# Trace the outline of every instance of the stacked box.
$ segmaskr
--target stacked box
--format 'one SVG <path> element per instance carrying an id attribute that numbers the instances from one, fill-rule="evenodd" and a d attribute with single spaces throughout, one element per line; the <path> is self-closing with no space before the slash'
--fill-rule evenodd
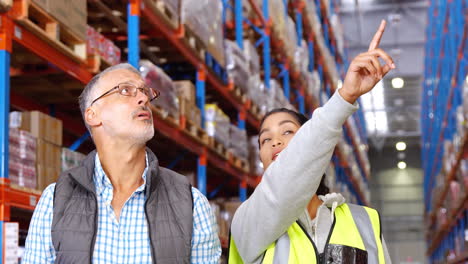
<path id="1" fill-rule="evenodd" d="M 205 104 L 205 126 L 208 136 L 213 137 L 220 143 L 227 147 L 230 141 L 230 121 L 228 116 L 215 104 Z"/>
<path id="2" fill-rule="evenodd" d="M 276 80 L 272 79 L 270 81 L 270 86 L 269 90 L 266 91 L 268 96 L 267 103 L 267 107 L 266 112 L 270 111 L 276 108 L 282 108 L 282 107 L 290 109 L 294 109 L 294 108 L 287 99 L 284 94 L 284 92 L 281 86 Z"/>
<path id="3" fill-rule="evenodd" d="M 260 159 L 259 142 L 259 137 L 257 136 L 251 136 L 249 140 L 249 158 L 250 172 L 253 174 L 258 176 L 263 175 L 263 164 Z"/>
<path id="4" fill-rule="evenodd" d="M 266 88 L 263 81 L 260 76 L 260 74 L 254 74 L 250 76 L 248 80 L 249 84 L 248 96 L 260 109 L 260 115 L 262 115 L 263 116 L 266 112 L 268 100 L 266 90 Z"/>
<path id="5" fill-rule="evenodd" d="M 321 84 L 321 82 L 319 74 L 315 69 L 312 73 L 308 72 L 306 74 L 307 86 L 306 90 L 308 94 L 319 100 L 320 96 Z"/>
<path id="6" fill-rule="evenodd" d="M 305 40 L 302 39 L 301 43 L 301 47 L 296 45 L 294 56 L 294 60 L 293 61 L 297 68 L 299 72 L 300 72 L 304 75 L 308 74 L 310 73 L 308 69 L 309 63 L 309 55 L 308 46 Z"/>
<path id="7" fill-rule="evenodd" d="M 37 178 L 37 189 L 42 190 L 46 188 L 50 184 L 56 181 L 60 175 L 61 169 L 61 146 L 56 145 L 48 142 L 42 139 L 37 139 L 37 157 L 36 168 L 38 177 Z"/>
<path id="8" fill-rule="evenodd" d="M 172 116 L 175 120 L 179 120 L 179 112 L 180 112 L 178 96 L 177 91 L 170 77 L 160 68 L 155 65 L 151 62 L 147 60 L 142 60 L 140 63 L 140 71 L 144 80 L 149 87 L 159 90 L 161 92 L 160 97 L 152 102 L 153 106 L 157 107 L 166 114 Z"/>
<path id="9" fill-rule="evenodd" d="M 13 128 L 9 129 L 9 178 L 12 183 L 21 186 L 34 189 L 36 188 L 37 177 L 36 172 L 36 138 L 29 132 Z"/>
<path id="10" fill-rule="evenodd" d="M 37 189 L 42 190 L 50 184 L 56 181 L 60 173 L 61 167 L 61 160 L 60 162 L 63 130 L 63 126 L 61 120 L 55 118 L 38 111 L 33 111 L 29 112 L 13 112 L 9 114 L 11 119 L 10 123 L 11 127 L 30 132 L 37 140 L 36 145 L 36 171 L 35 171 L 37 180 L 36 187 Z"/>
<path id="11" fill-rule="evenodd" d="M 230 138 L 229 149 L 236 157 L 241 158 L 245 160 L 248 160 L 248 148 L 247 135 L 245 130 L 241 130 L 236 126 L 231 124 L 229 125 L 230 129 Z"/>
<path id="12" fill-rule="evenodd" d="M 181 22 L 196 35 L 204 44 L 206 49 L 216 60 L 223 68 L 225 65 L 224 41 L 223 32 L 223 22 L 222 17 L 223 7 L 221 1 L 203 0 L 182 0 L 181 5 Z"/>
<path id="13" fill-rule="evenodd" d="M 43 9 L 48 13 L 54 17 L 60 24 L 65 26 L 70 31 L 74 33 L 79 39 L 86 40 L 87 14 L 87 4 L 86 0 L 62 1 L 64 0 L 33 0 L 33 2 Z"/>
<path id="14" fill-rule="evenodd" d="M 83 154 L 75 151 L 73 151 L 67 148 L 62 148 L 61 155 L 61 171 L 66 171 L 72 168 L 79 166 L 81 162 L 81 161 L 87 156 Z"/>
<path id="15" fill-rule="evenodd" d="M 111 65 L 119 64 L 121 60 L 121 52 L 120 48 L 115 45 L 112 41 L 108 39 L 98 32 L 91 26 L 87 26 L 86 35 L 86 39 L 87 55 L 98 55 L 105 61 Z"/>
<path id="16" fill-rule="evenodd" d="M 255 15 L 251 5 L 248 0 L 242 0 L 242 16 L 246 18 L 250 17 Z M 226 13 L 226 20 L 227 22 L 231 22 L 233 25 L 235 22 L 235 15 L 233 9 L 229 8 L 227 8 L 225 9 Z M 229 0 L 227 1 L 230 6 L 234 8 L 235 6 L 235 1 L 233 0 Z"/>
<path id="17" fill-rule="evenodd" d="M 244 39 L 243 44 L 243 49 L 245 56 L 245 57 L 248 62 L 249 66 L 249 70 L 251 74 L 256 74 L 260 73 L 260 58 L 254 44 L 250 40 L 246 39 Z"/>
<path id="18" fill-rule="evenodd" d="M 248 82 L 250 74 L 249 63 L 246 58 L 245 54 L 234 41 L 228 40 L 225 41 L 226 53 L 226 68 L 229 77 L 232 82 L 243 91 L 247 93 L 248 87 Z"/>
<path id="19" fill-rule="evenodd" d="M 16 128 L 30 132 L 34 137 L 38 138 L 43 139 L 49 142 L 57 145 L 61 145 L 62 143 L 63 128 L 62 121 L 58 119 L 38 111 L 33 111 L 29 112 L 10 112 L 10 128 Z"/>
<path id="20" fill-rule="evenodd" d="M 192 82 L 187 80 L 188 81 L 177 81 L 173 82 L 178 95 L 179 100 L 180 112 L 181 115 L 185 116 L 186 120 L 187 120 L 199 127 L 201 127 L 201 110 L 197 107 L 196 103 L 195 88 Z"/>

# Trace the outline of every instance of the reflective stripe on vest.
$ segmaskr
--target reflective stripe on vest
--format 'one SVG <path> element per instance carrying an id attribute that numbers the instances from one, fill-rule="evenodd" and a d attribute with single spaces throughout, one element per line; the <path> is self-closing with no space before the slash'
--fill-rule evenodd
<path id="1" fill-rule="evenodd" d="M 264 264 L 299 264 L 303 263 L 318 264 L 316 249 L 314 244 L 309 238 L 307 234 L 296 221 L 276 242 L 271 244 L 266 250 L 262 262 Z M 244 264 L 238 252 L 232 236 L 230 240 L 229 257 L 228 264 Z"/>
<path id="2" fill-rule="evenodd" d="M 373 209 L 361 206 L 349 204 L 342 204 L 336 208 L 334 215 L 335 221 L 328 244 L 343 245 L 367 251 L 368 257 L 368 263 L 385 263 L 382 243 L 380 233 L 380 219 L 377 211 Z M 264 254 L 262 263 L 267 264 L 318 263 L 318 253 L 313 243 L 309 238 L 305 231 L 296 221 L 278 240 L 270 245 L 266 250 Z M 231 237 L 229 249 L 229 264 L 244 264 Z"/>
<path id="3" fill-rule="evenodd" d="M 368 255 L 368 263 L 385 263 L 382 244 L 380 234 L 380 220 L 377 211 L 373 209 L 361 206 L 350 204 L 343 204 L 335 209 L 335 225 L 333 229 L 329 244 L 344 245 L 361 249 L 367 251 Z"/>

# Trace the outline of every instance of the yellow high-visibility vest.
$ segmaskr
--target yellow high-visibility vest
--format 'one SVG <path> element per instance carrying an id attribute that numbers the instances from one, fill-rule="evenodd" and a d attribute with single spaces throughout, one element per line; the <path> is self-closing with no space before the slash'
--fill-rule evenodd
<path id="1" fill-rule="evenodd" d="M 324 257 L 327 257 L 326 263 L 346 263 L 348 262 L 344 256 L 340 254 L 345 248 L 355 256 L 366 257 L 367 263 L 377 263 L 384 264 L 385 260 L 381 238 L 381 233 L 380 218 L 377 211 L 373 209 L 361 206 L 350 204 L 342 204 L 335 209 L 334 216 L 334 221 L 331 228 L 328 241 L 325 247 Z M 286 232 L 266 249 L 263 255 L 262 264 L 279 264 L 277 263 L 298 264 L 307 263 L 316 264 L 320 264 L 317 248 L 312 240 L 298 222 L 296 222 L 290 226 Z M 230 238 L 229 253 L 228 264 L 245 264 L 239 254 L 233 239 Z M 366 263 L 361 261 L 358 263 Z"/>

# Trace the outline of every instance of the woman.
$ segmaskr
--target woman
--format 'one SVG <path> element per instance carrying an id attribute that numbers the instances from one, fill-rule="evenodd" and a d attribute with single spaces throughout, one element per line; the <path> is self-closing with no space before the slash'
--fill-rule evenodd
<path id="1" fill-rule="evenodd" d="M 345 204 L 340 195 L 327 195 L 321 201 L 315 194 L 325 171 L 330 162 L 333 151 L 342 133 L 342 126 L 346 119 L 357 110 L 356 101 L 359 96 L 368 92 L 395 66 L 390 56 L 378 48 L 379 43 L 385 28 L 383 20 L 371 43 L 368 51 L 359 55 L 351 62 L 342 88 L 337 91 L 323 107 L 316 109 L 311 120 L 307 121 L 295 112 L 283 109 L 267 114 L 261 122 L 259 137 L 260 155 L 265 171 L 261 182 L 248 200 L 243 203 L 235 213 L 231 227 L 232 238 L 229 259 L 231 263 L 390 263 L 383 242 L 380 237 L 380 226 L 377 211 L 363 207 Z M 382 67 L 378 60 L 379 56 L 386 62 Z M 313 232 L 313 228 L 317 228 L 317 232 Z"/>

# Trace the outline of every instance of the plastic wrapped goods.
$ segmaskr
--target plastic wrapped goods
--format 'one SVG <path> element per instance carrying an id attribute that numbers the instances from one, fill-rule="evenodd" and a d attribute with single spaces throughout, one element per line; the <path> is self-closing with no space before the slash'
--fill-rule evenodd
<path id="1" fill-rule="evenodd" d="M 223 28 L 222 15 L 223 9 L 221 1 L 205 0 L 181 0 L 182 11 L 181 18 L 182 23 L 196 35 L 204 44 L 207 50 L 217 61 L 221 66 L 225 67 L 224 41 L 223 34 Z"/>
<path id="2" fill-rule="evenodd" d="M 244 49 L 243 49 L 247 62 L 248 60 L 249 65 L 249 69 L 251 74 L 258 74 L 260 71 L 260 60 L 259 55 L 256 48 L 255 47 L 254 43 L 247 39 L 244 39 L 243 43 Z"/>
<path id="3" fill-rule="evenodd" d="M 36 138 L 26 131 L 15 129 L 10 129 L 9 134 L 9 178 L 12 183 L 21 186 L 35 189 L 37 185 L 36 167 Z"/>
<path id="4" fill-rule="evenodd" d="M 177 91 L 170 77 L 160 68 L 156 66 L 149 61 L 145 60 L 140 62 L 140 71 L 142 76 L 145 81 L 146 85 L 152 88 L 156 89 L 160 91 L 160 97 L 151 103 L 156 107 L 162 109 L 163 113 L 167 114 L 173 117 L 174 119 L 179 120 L 179 103 L 178 98 Z"/>
<path id="5" fill-rule="evenodd" d="M 249 68 L 249 64 L 244 53 L 238 46 L 235 42 L 226 39 L 226 63 L 227 61 L 226 67 L 230 80 L 232 80 L 236 86 L 238 86 L 242 91 L 246 92 L 248 89 L 248 82 L 250 74 Z"/>
<path id="6" fill-rule="evenodd" d="M 259 141 L 258 143 L 259 137 L 257 136 L 253 136 L 249 138 L 249 147 L 248 145 L 249 151 L 249 158 L 250 172 L 255 175 L 259 176 L 263 175 L 263 165 L 260 159 L 259 146 Z"/>
<path id="7" fill-rule="evenodd" d="M 231 124 L 230 127 L 230 141 L 229 148 L 234 155 L 239 158 L 241 158 L 245 160 L 248 160 L 248 144 L 246 131 L 240 129 L 236 126 Z"/>
<path id="8" fill-rule="evenodd" d="M 230 138 L 230 121 L 226 114 L 215 104 L 205 104 L 205 128 L 208 136 L 213 137 L 219 142 L 226 146 L 229 146 Z"/>
<path id="9" fill-rule="evenodd" d="M 80 162 L 87 156 L 83 154 L 75 151 L 73 151 L 67 148 L 62 148 L 61 157 L 61 170 L 64 171 L 79 166 Z"/>

